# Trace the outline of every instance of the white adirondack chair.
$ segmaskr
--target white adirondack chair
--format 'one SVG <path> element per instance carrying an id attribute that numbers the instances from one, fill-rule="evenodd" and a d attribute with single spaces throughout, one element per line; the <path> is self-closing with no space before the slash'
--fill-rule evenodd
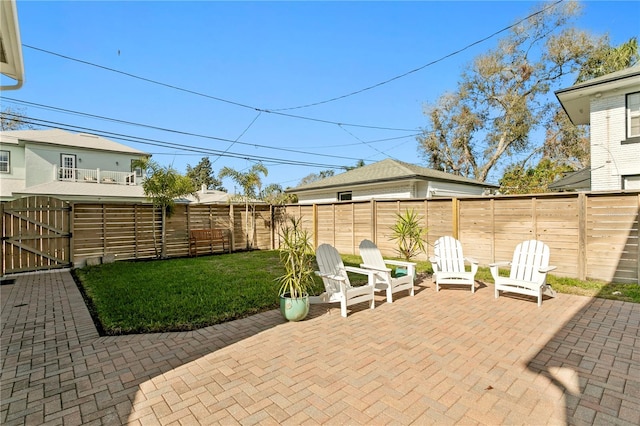
<path id="1" fill-rule="evenodd" d="M 383 259 L 381 253 L 376 245 L 372 241 L 364 239 L 359 245 L 359 249 L 363 262 L 360 266 L 362 268 L 375 271 L 375 287 L 376 291 L 386 291 L 387 302 L 392 304 L 393 300 L 392 294 L 399 291 L 405 290 L 409 291 L 410 296 L 414 296 L 415 263 L 409 262 L 389 260 Z M 386 265 L 400 266 L 407 269 L 407 275 L 398 277 L 392 277 L 392 269 Z"/>
<path id="2" fill-rule="evenodd" d="M 347 317 L 347 307 L 359 303 L 369 301 L 371 310 L 375 308 L 374 297 L 374 271 L 358 268 L 345 266 L 337 250 L 332 246 L 328 244 L 321 244 L 316 251 L 316 258 L 320 271 L 316 271 L 316 275 L 322 277 L 325 288 L 325 292 L 319 296 L 310 296 L 309 303 L 340 303 L 342 317 Z M 351 286 L 347 273 L 347 271 L 362 274 L 368 276 L 368 284 L 355 287 Z"/>
<path id="3" fill-rule="evenodd" d="M 457 285 L 470 286 L 473 294 L 475 291 L 475 278 L 478 268 L 478 261 L 471 258 L 464 257 L 461 242 L 450 236 L 443 236 L 436 241 L 434 245 L 434 256 L 430 257 L 433 269 L 433 279 L 436 284 L 436 291 L 438 292 L 441 285 Z M 466 270 L 465 262 L 470 263 L 470 271 Z"/>
<path id="4" fill-rule="evenodd" d="M 550 286 L 546 284 L 546 276 L 548 272 L 555 269 L 555 266 L 549 266 L 550 251 L 548 246 L 543 242 L 536 240 L 529 240 L 518 244 L 514 252 L 512 261 L 508 262 L 494 263 L 489 265 L 495 282 L 495 298 L 499 298 L 499 291 L 517 293 L 537 297 L 538 306 L 542 305 L 542 295 L 545 294 L 555 298 L 556 293 Z M 499 266 L 511 266 L 509 277 L 499 276 Z"/>

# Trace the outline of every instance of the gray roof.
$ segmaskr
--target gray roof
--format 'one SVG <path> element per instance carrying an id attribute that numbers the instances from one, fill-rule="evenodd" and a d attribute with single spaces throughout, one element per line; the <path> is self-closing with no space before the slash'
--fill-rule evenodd
<path id="1" fill-rule="evenodd" d="M 52 129 L 48 130 L 28 130 L 4 131 L 0 133 L 0 142 L 10 144 L 18 144 L 21 142 L 27 142 L 40 143 L 104 151 L 108 151 L 145 156 L 151 155 L 150 154 L 113 141 L 99 136 L 82 133 L 73 133 L 59 129 Z"/>
<path id="2" fill-rule="evenodd" d="M 498 186 L 452 174 L 407 163 L 393 159 L 386 159 L 379 162 L 369 165 L 353 169 L 349 171 L 314 182 L 286 190 L 291 193 L 361 184 L 366 184 L 397 181 L 410 179 L 429 180 L 433 180 L 467 184 L 485 187 L 496 187 Z"/>
<path id="3" fill-rule="evenodd" d="M 567 173 L 564 177 L 556 181 L 549 185 L 549 189 L 557 191 L 589 191 L 591 187 L 591 168 L 586 168 L 578 171 Z"/>

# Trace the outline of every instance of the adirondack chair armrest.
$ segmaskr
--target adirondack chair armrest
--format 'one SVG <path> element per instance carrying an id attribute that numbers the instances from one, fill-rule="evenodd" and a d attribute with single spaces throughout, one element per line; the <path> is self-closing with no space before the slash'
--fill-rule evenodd
<path id="1" fill-rule="evenodd" d="M 319 271 L 315 271 L 315 274 L 320 277 L 325 278 L 329 278 L 329 279 L 342 282 L 346 280 L 345 279 L 343 276 L 337 275 L 332 274 L 322 273 Z"/>
<path id="2" fill-rule="evenodd" d="M 363 274 L 368 276 L 368 285 L 374 286 L 375 284 L 375 275 L 376 271 L 369 269 L 358 268 L 356 267 L 345 266 L 345 270 L 348 272 Z"/>
<path id="3" fill-rule="evenodd" d="M 546 267 L 541 267 L 538 272 L 545 273 L 549 272 L 557 268 L 556 266 L 548 266 Z"/>
<path id="4" fill-rule="evenodd" d="M 384 262 L 387 264 L 397 266 L 403 266 L 408 267 L 412 266 L 415 267 L 416 265 L 416 263 L 412 262 L 401 261 L 391 260 L 386 260 L 385 258 Z"/>
<path id="5" fill-rule="evenodd" d="M 470 263 L 472 275 L 473 273 L 474 277 L 477 272 L 479 266 L 479 262 L 476 259 L 468 257 L 465 257 L 464 260 Z"/>
<path id="6" fill-rule="evenodd" d="M 506 267 L 512 264 L 511 263 L 510 261 L 500 261 L 502 262 L 497 262 L 489 264 L 491 274 L 492 274 L 494 281 L 500 277 L 499 272 L 499 267 Z"/>
<path id="7" fill-rule="evenodd" d="M 349 272 L 362 274 L 367 275 L 373 274 L 375 272 L 369 269 L 359 268 L 357 267 L 345 266 L 345 270 Z"/>
<path id="8" fill-rule="evenodd" d="M 368 269 L 381 272 L 391 272 L 391 269 L 389 268 L 381 268 L 373 265 L 361 264 L 360 263 L 360 267 L 366 269 Z"/>

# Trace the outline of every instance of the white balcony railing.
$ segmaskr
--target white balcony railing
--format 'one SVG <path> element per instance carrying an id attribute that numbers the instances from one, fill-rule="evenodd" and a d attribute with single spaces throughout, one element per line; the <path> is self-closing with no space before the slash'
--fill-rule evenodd
<path id="1" fill-rule="evenodd" d="M 77 182 L 95 183 L 102 184 L 135 185 L 141 183 L 142 179 L 139 175 L 137 177 L 135 172 L 128 172 L 110 171 L 98 169 L 88 169 L 70 168 L 60 167 L 54 164 L 53 176 L 55 180 Z"/>

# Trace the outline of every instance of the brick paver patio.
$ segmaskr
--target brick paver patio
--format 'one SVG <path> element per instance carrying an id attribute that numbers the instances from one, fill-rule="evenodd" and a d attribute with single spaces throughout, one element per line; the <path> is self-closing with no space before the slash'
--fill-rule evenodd
<path id="1" fill-rule="evenodd" d="M 640 305 L 561 294 L 537 307 L 535 302 L 506 297 L 494 300 L 492 285 L 482 286 L 475 292 L 449 289 L 436 293 L 430 281 L 422 282 L 415 297 L 400 296 L 392 305 L 378 299 L 375 311 L 362 308 L 342 319 L 337 305 L 315 305 L 308 320 L 298 323 L 285 323 L 277 310 L 192 332 L 106 337 L 99 336 L 70 273 L 59 272 L 18 276 L 15 284 L 1 286 L 1 423 L 5 425 L 32 424 L 126 424 L 139 425 L 246 424 L 640 424 Z"/>

